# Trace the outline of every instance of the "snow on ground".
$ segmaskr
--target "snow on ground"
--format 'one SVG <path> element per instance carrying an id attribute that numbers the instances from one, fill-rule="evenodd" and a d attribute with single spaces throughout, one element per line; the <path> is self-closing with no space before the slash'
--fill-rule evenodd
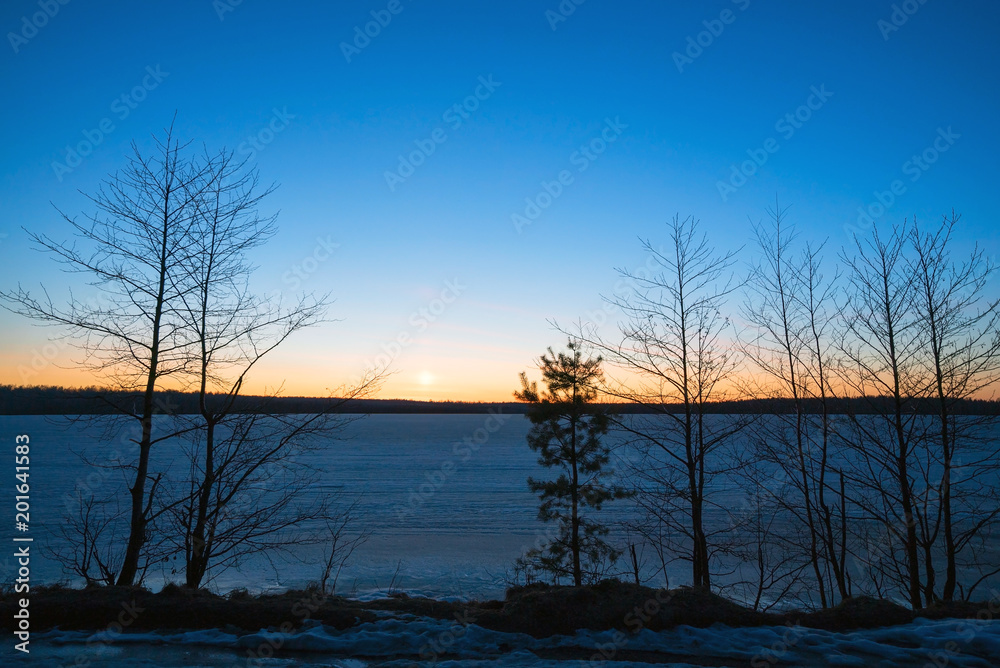
<path id="1" fill-rule="evenodd" d="M 0 664 L 31 666 L 89 666 L 94 668 L 147 667 L 203 667 L 259 666 L 267 668 L 298 666 L 332 666 L 351 668 L 370 666 L 432 666 L 462 668 L 473 666 L 648 666 L 639 659 L 672 666 L 706 665 L 729 666 L 903 666 L 969 668 L 1000 666 L 1000 621 L 952 620 L 919 620 L 904 626 L 841 633 L 794 627 L 733 628 L 720 625 L 705 629 L 682 626 L 663 632 L 640 631 L 636 636 L 613 631 L 580 631 L 576 635 L 536 639 L 527 635 L 486 630 L 465 619 L 447 621 L 407 615 L 396 615 L 341 631 L 314 622 L 291 634 L 263 630 L 243 637 L 217 630 L 159 633 L 126 633 L 111 638 L 105 633 L 56 630 L 32 637 L 30 656 L 15 652 L 7 642 Z M 635 652 L 657 652 L 659 656 L 631 654 Z"/>

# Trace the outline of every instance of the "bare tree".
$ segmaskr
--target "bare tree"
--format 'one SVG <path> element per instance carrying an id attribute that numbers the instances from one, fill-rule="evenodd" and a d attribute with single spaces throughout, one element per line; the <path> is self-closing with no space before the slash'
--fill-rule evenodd
<path id="1" fill-rule="evenodd" d="M 820 248 L 806 243 L 800 268 L 802 294 L 799 300 L 807 319 L 804 372 L 809 381 L 806 386 L 814 403 L 818 405 L 819 437 L 818 447 L 819 455 L 816 491 L 827 561 L 841 599 L 853 596 L 851 578 L 847 567 L 848 549 L 848 501 L 844 468 L 847 464 L 843 457 L 839 457 L 839 471 L 830 467 L 834 456 L 832 449 L 835 433 L 835 419 L 831 412 L 831 402 L 836 396 L 832 382 L 832 369 L 837 362 L 835 355 L 835 342 L 841 335 L 835 326 L 839 308 L 834 297 L 838 284 L 839 273 L 831 279 L 825 279 L 821 271 Z M 828 500 L 828 494 L 837 499 L 836 506 Z M 828 474 L 833 474 L 835 482 L 829 483 Z"/>
<path id="2" fill-rule="evenodd" d="M 728 511 L 730 527 L 739 535 L 732 553 L 738 560 L 735 571 L 736 580 L 723 586 L 722 590 L 733 592 L 738 599 L 745 601 L 755 610 L 767 610 L 781 603 L 794 594 L 799 600 L 810 598 L 802 574 L 809 568 L 810 562 L 802 559 L 800 551 L 787 549 L 788 533 L 796 528 L 795 519 L 788 509 L 796 504 L 796 500 L 785 498 L 791 495 L 794 487 L 787 485 L 783 469 L 776 472 L 772 463 L 764 459 L 756 459 L 740 469 L 746 491 L 741 506 Z"/>
<path id="3" fill-rule="evenodd" d="M 649 519 L 639 527 L 659 551 L 664 564 L 675 559 L 664 554 L 667 550 L 690 562 L 694 587 L 709 589 L 712 583 L 711 564 L 715 529 L 709 529 L 705 517 L 711 503 L 707 486 L 710 479 L 735 472 L 736 467 L 717 454 L 746 424 L 739 416 L 705 416 L 710 403 L 727 398 L 727 379 L 739 366 L 739 354 L 726 338 L 731 322 L 721 312 L 727 298 L 737 287 L 731 270 L 735 253 L 716 255 L 694 219 L 675 216 L 669 227 L 670 244 L 666 251 L 656 249 L 648 240 L 642 244 L 660 270 L 655 275 L 619 271 L 634 287 L 630 295 L 607 300 L 624 314 L 619 343 L 609 343 L 592 334 L 589 342 L 604 353 L 609 362 L 637 380 L 610 382 L 604 391 L 619 399 L 644 406 L 654 414 L 626 416 L 616 422 L 642 454 L 635 472 L 639 489 L 637 499 Z M 682 536 L 687 545 L 671 544 L 674 536 Z"/>
<path id="4" fill-rule="evenodd" d="M 366 529 L 355 530 L 354 526 L 357 520 L 356 513 L 359 501 L 355 501 L 346 507 L 342 508 L 338 516 L 327 521 L 325 541 L 326 545 L 322 560 L 322 570 L 319 582 L 319 589 L 322 594 L 334 594 L 342 571 L 346 564 L 357 548 L 367 541 L 371 534 L 370 530 Z"/>
<path id="5" fill-rule="evenodd" d="M 954 598 L 958 584 L 959 557 L 979 536 L 995 526 L 1000 511 L 991 482 L 996 478 L 1000 464 L 1000 449 L 994 443 L 992 432 L 998 424 L 995 416 L 957 416 L 958 404 L 987 391 L 1000 379 L 1000 300 L 987 298 L 984 293 L 998 269 L 976 245 L 964 262 L 952 261 L 949 245 L 960 218 L 952 212 L 935 232 L 923 232 L 915 221 L 909 232 L 914 255 L 909 268 L 915 278 L 915 309 L 918 317 L 923 371 L 930 382 L 926 392 L 936 407 L 936 436 L 929 445 L 928 500 L 922 517 L 925 540 L 925 598 L 929 601 L 936 599 L 934 568 L 931 561 L 939 531 L 944 535 L 945 579 L 941 596 L 946 602 Z M 975 577 L 987 577 L 1000 571 L 1000 567 L 990 566 Z"/>
<path id="6" fill-rule="evenodd" d="M 171 127 L 162 139 L 156 139 L 155 156 L 145 157 L 135 143 L 127 167 L 106 181 L 96 195 L 88 197 L 97 209 L 83 224 L 62 213 L 82 244 L 57 242 L 44 235 L 29 233 L 38 246 L 65 266 L 67 271 L 87 275 L 101 300 L 83 300 L 71 295 L 65 307 L 56 305 L 45 290 L 40 299 L 19 286 L 16 291 L 0 292 L 5 307 L 45 324 L 63 327 L 78 338 L 82 366 L 103 375 L 111 387 L 143 393 L 140 406 L 115 404 L 116 411 L 138 424 L 137 459 L 130 466 L 130 504 L 128 537 L 116 576 L 117 585 L 133 585 L 140 570 L 144 545 L 152 523 L 159 512 L 156 495 L 162 477 L 149 471 L 151 448 L 174 433 L 154 433 L 155 394 L 161 380 L 187 369 L 187 343 L 170 315 L 189 286 L 174 280 L 179 265 L 187 256 L 197 218 L 195 204 L 206 181 L 203 167 L 185 158 L 185 147 L 174 139 Z"/>
<path id="7" fill-rule="evenodd" d="M 267 397 L 236 406 L 248 376 L 260 361 L 300 330 L 323 321 L 329 298 L 306 295 L 288 308 L 252 293 L 249 282 L 254 268 L 249 262 L 247 253 L 265 242 L 274 232 L 274 217 L 261 217 L 257 207 L 274 188 L 260 189 L 257 174 L 227 151 L 203 157 L 205 184 L 195 184 L 196 219 L 180 282 L 193 288 L 184 292 L 175 312 L 185 337 L 190 341 L 192 380 L 198 399 L 199 418 L 188 453 L 191 461 L 186 500 L 173 513 L 183 539 L 186 586 L 199 587 L 210 567 L 234 565 L 250 554 L 282 549 L 291 539 L 290 530 L 306 522 L 326 520 L 332 511 L 329 497 L 307 494 L 319 475 L 302 461 L 303 453 L 320 447 L 352 418 L 334 412 L 345 401 L 370 392 L 378 376 L 370 375 L 357 387 L 347 388 L 317 413 L 293 416 L 272 414 Z M 300 544 L 306 539 L 299 535 L 293 539 Z"/>
<path id="8" fill-rule="evenodd" d="M 820 273 L 818 251 L 810 248 L 799 254 L 793 250 L 795 232 L 784 223 L 784 211 L 777 206 L 768 212 L 771 223 L 753 225 L 759 254 L 748 279 L 743 315 L 751 334 L 742 351 L 760 373 L 751 394 L 787 400 L 792 410 L 789 416 L 778 412 L 758 422 L 754 430 L 757 456 L 786 474 L 785 479 L 797 493 L 776 495 L 792 521 L 803 526 L 806 543 L 793 548 L 802 551 L 811 566 L 822 608 L 832 602 L 834 582 L 842 599 L 850 595 L 835 534 L 833 512 L 826 500 L 830 462 L 828 401 L 831 390 L 828 377 L 829 347 L 826 330 L 832 299 L 830 282 L 825 282 Z M 820 415 L 814 414 L 818 404 Z M 788 538 L 798 536 L 790 532 Z"/>
<path id="9" fill-rule="evenodd" d="M 87 496 L 78 490 L 76 502 L 70 514 L 58 527 L 56 534 L 61 540 L 42 549 L 62 565 L 64 571 L 82 578 L 87 585 L 114 585 L 120 568 L 121 552 L 116 548 L 120 538 L 117 533 L 123 513 L 115 496 L 100 501 L 92 495 Z"/>
<path id="10" fill-rule="evenodd" d="M 289 544 L 291 530 L 310 520 L 321 521 L 338 517 L 327 497 L 313 497 L 313 503 L 299 503 L 318 476 L 302 457 L 350 419 L 336 412 L 343 402 L 371 391 L 379 376 L 369 372 L 356 387 L 345 388 L 316 414 L 296 416 L 275 415 L 269 397 L 239 403 L 246 378 L 257 363 L 295 332 L 323 320 L 328 298 L 305 296 L 289 308 L 254 295 L 248 287 L 252 267 L 247 254 L 274 234 L 274 217 L 260 217 L 256 207 L 273 188 L 260 189 L 256 173 L 227 151 L 190 157 L 168 129 L 164 140 L 157 140 L 158 158 L 144 159 L 137 146 L 126 170 L 112 177 L 92 200 L 99 209 L 86 226 L 66 217 L 86 243 L 88 251 L 33 234 L 35 241 L 74 271 L 90 274 L 104 299 L 98 303 L 73 299 L 62 309 L 23 290 L 2 294 L 7 307 L 48 324 L 65 325 L 81 335 L 85 366 L 105 374 L 117 390 L 142 390 L 142 406 L 115 405 L 115 409 L 138 424 L 136 460 L 118 464 L 129 476 L 128 540 L 119 557 L 122 514 L 113 497 L 79 503 L 69 535 L 79 553 L 66 562 L 86 580 L 129 585 L 141 580 L 151 559 L 159 559 L 164 543 L 181 544 L 185 556 L 187 584 L 197 587 L 213 565 L 220 571 L 251 554 L 270 551 Z M 169 428 L 153 428 L 162 382 L 168 376 L 177 387 L 194 387 L 199 398 L 197 418 L 172 420 Z M 186 436 L 191 444 L 188 481 L 174 479 L 175 470 L 150 471 L 151 449 L 167 439 Z M 177 536 L 155 523 L 169 515 Z"/>
<path id="11" fill-rule="evenodd" d="M 866 242 L 855 237 L 856 256 L 842 255 L 848 269 L 849 287 L 843 322 L 846 335 L 839 348 L 844 359 L 839 379 L 851 394 L 863 402 L 863 410 L 851 411 L 850 433 L 845 434 L 845 443 L 857 458 L 853 479 L 864 491 L 854 499 L 872 520 L 881 523 L 885 531 L 903 545 L 898 559 L 892 543 L 886 544 L 889 564 L 913 608 L 920 609 L 922 600 L 915 486 L 915 459 L 919 456 L 923 424 L 909 400 L 921 393 L 923 381 L 919 372 L 919 322 L 914 314 L 915 280 L 907 265 L 905 254 L 908 231 L 907 226 L 895 226 L 885 237 L 876 229 Z"/>
<path id="12" fill-rule="evenodd" d="M 330 437 L 348 418 L 331 413 L 322 413 L 306 416 L 277 414 L 270 410 L 269 398 L 256 398 L 253 402 L 216 423 L 212 451 L 212 469 L 207 469 L 205 430 L 189 449 L 190 471 L 183 501 L 172 508 L 169 537 L 184 556 L 186 587 L 198 587 L 255 555 L 270 560 L 274 555 L 291 552 L 291 548 L 326 541 L 321 528 L 341 515 L 332 495 L 322 492 L 322 472 L 306 460 L 310 453 L 329 445 Z"/>

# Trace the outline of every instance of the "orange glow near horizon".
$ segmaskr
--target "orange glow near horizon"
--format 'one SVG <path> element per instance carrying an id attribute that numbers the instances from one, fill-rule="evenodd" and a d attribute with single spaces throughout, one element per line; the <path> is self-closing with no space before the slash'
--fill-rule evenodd
<path id="1" fill-rule="evenodd" d="M 444 402 L 516 402 L 513 392 L 520 389 L 519 373 L 525 371 L 531 381 L 540 381 L 536 356 L 529 365 L 519 365 L 501 355 L 486 359 L 470 354 L 445 357 L 417 353 L 386 374 L 370 398 Z M 294 357 L 263 363 L 244 384 L 242 395 L 260 395 L 277 393 L 281 396 L 319 397 L 344 396 L 343 389 L 355 383 L 363 367 L 361 359 L 349 357 L 319 360 L 311 364 Z M 49 343 L 44 346 L 0 353 L 0 384 L 16 386 L 59 386 L 69 388 L 104 387 L 111 385 L 106 379 L 76 365 L 69 347 Z M 712 400 L 721 401 L 750 396 L 767 397 L 783 394 L 764 387 L 748 390 L 763 380 L 763 376 L 742 370 L 729 375 L 716 390 Z M 605 377 L 637 387 L 643 384 L 637 375 L 605 364 Z M 165 389 L 185 389 L 167 377 L 159 386 Z M 988 388 L 973 398 L 991 400 L 997 397 Z"/>
<path id="2" fill-rule="evenodd" d="M 491 363 L 476 365 L 488 367 L 489 373 L 474 373 L 464 379 L 451 364 L 431 365 L 425 358 L 417 369 L 397 369 L 386 375 L 372 398 L 433 401 L 505 402 L 514 400 L 513 393 L 518 387 L 518 373 L 524 369 L 502 368 L 500 364 Z M 102 387 L 109 385 L 107 379 L 88 370 L 70 367 L 71 361 L 62 359 L 40 359 L 33 367 L 30 357 L 12 360 L 15 355 L 0 355 L 0 385 L 25 386 L 59 386 L 69 388 Z M 243 386 L 243 395 L 270 394 L 279 389 L 282 396 L 324 397 L 338 394 L 337 389 L 351 385 L 351 374 L 341 374 L 339 380 L 325 380 L 317 377 L 315 369 L 296 368 L 292 366 L 281 369 L 263 368 Z M 179 389 L 177 384 L 166 379 L 161 386 L 172 389 Z"/>
<path id="3" fill-rule="evenodd" d="M 399 369 L 387 374 L 371 398 L 442 402 L 446 401 L 473 402 L 515 402 L 514 391 L 520 389 L 519 372 L 527 372 L 529 380 L 540 381 L 540 374 L 535 367 L 521 368 L 493 361 L 474 364 L 465 359 L 454 365 L 445 360 L 438 365 L 432 364 L 433 360 L 424 358 L 415 369 Z M 263 369 L 243 386 L 243 395 L 271 394 L 280 389 L 280 396 L 323 397 L 343 394 L 335 390 L 351 384 L 349 380 L 333 384 L 316 379 L 305 369 Z M 109 385 L 104 379 L 83 369 L 63 368 L 50 365 L 25 378 L 7 364 L 0 368 L 0 384 L 19 386 L 38 385 L 60 386 L 68 388 L 100 387 Z M 636 378 L 608 369 L 620 381 Z M 168 378 L 161 384 L 164 388 L 181 389 L 177 383 L 171 383 Z M 720 390 L 718 399 L 725 398 Z"/>

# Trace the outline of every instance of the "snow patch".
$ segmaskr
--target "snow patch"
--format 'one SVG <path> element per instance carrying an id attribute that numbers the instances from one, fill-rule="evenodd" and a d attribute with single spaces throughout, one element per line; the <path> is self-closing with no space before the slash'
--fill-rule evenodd
<path id="1" fill-rule="evenodd" d="M 969 620 L 917 620 L 909 625 L 839 633 L 793 626 L 738 628 L 716 625 L 709 628 L 679 627 L 658 633 L 645 629 L 632 636 L 619 631 L 579 631 L 574 635 L 537 639 L 528 635 L 487 630 L 474 624 L 408 615 L 388 617 L 340 631 L 311 620 L 293 634 L 267 630 L 240 636 L 218 630 L 175 632 L 122 633 L 110 644 L 105 633 L 54 630 L 34 638 L 32 653 L 22 665 L 51 665 L 53 660 L 71 665 L 75 657 L 86 656 L 91 666 L 112 667 L 131 665 L 189 665 L 193 648 L 203 648 L 196 665 L 210 667 L 249 665 L 272 667 L 299 665 L 290 657 L 307 655 L 330 665 L 359 668 L 372 660 L 381 665 L 432 665 L 464 668 L 483 665 L 520 666 L 586 666 L 596 659 L 609 667 L 644 665 L 619 660 L 624 652 L 636 650 L 662 652 L 680 656 L 736 660 L 752 666 L 792 665 L 803 666 L 920 666 L 946 663 L 951 668 L 975 668 L 1000 664 L 1000 622 Z M 542 660 L 532 652 L 573 649 L 585 660 Z M 163 663 L 144 663 L 139 657 Z"/>

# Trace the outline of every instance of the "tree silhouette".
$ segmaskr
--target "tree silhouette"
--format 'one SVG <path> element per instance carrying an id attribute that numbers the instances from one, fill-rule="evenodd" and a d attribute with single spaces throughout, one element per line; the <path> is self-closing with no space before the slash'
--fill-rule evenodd
<path id="1" fill-rule="evenodd" d="M 795 231 L 785 223 L 785 212 L 777 205 L 769 211 L 770 223 L 753 225 L 758 254 L 750 268 L 742 311 L 749 335 L 742 350 L 757 372 L 748 382 L 754 396 L 786 397 L 795 410 L 787 415 L 775 415 L 758 422 L 753 429 L 755 456 L 770 468 L 781 470 L 788 485 L 795 493 L 774 495 L 782 512 L 805 533 L 804 540 L 792 530 L 776 538 L 792 552 L 805 555 L 811 566 L 822 608 L 851 595 L 841 548 L 845 542 L 843 534 L 837 537 L 835 513 L 827 497 L 832 465 L 829 458 L 830 416 L 826 408 L 832 392 L 828 376 L 832 357 L 829 339 L 830 311 L 834 311 L 832 283 L 821 276 L 818 250 L 807 245 L 801 254 L 794 251 Z M 823 407 L 819 415 L 807 413 L 806 402 L 811 400 Z"/>
<path id="2" fill-rule="evenodd" d="M 592 405 L 597 395 L 597 386 L 602 377 L 600 357 L 584 359 L 579 341 L 569 340 L 566 352 L 554 353 L 551 348 L 539 361 L 546 390 L 540 392 L 536 382 L 529 383 L 525 373 L 520 373 L 522 388 L 514 396 L 531 405 L 526 415 L 533 424 L 527 438 L 529 447 L 539 453 L 539 465 L 562 470 L 555 480 L 528 479 L 528 487 L 540 498 L 539 519 L 545 522 L 559 522 L 557 537 L 547 545 L 527 552 L 527 559 L 536 561 L 541 569 L 556 576 L 571 576 L 576 587 L 582 585 L 585 577 L 593 581 L 603 573 L 603 566 L 616 561 L 620 553 L 605 540 L 609 528 L 584 514 L 584 509 L 600 510 L 604 502 L 627 497 L 626 491 L 605 481 L 613 472 L 606 468 L 610 458 L 610 449 L 602 440 L 608 431 L 609 421 L 607 412 Z"/>
<path id="3" fill-rule="evenodd" d="M 936 230 L 923 231 L 915 220 L 909 231 L 913 254 L 907 268 L 915 278 L 915 310 L 919 321 L 918 335 L 922 348 L 920 374 L 926 379 L 923 393 L 936 404 L 935 427 L 928 426 L 928 458 L 935 463 L 924 481 L 930 492 L 918 509 L 918 523 L 922 532 L 925 567 L 924 598 L 929 602 L 939 599 L 951 601 L 959 588 L 958 575 L 961 558 L 967 571 L 979 571 L 979 583 L 1000 571 L 1000 566 L 988 558 L 983 563 L 971 549 L 986 535 L 995 530 L 1000 514 L 992 482 L 1000 468 L 1000 448 L 995 441 L 996 417 L 958 418 L 954 414 L 956 403 L 990 389 L 1000 377 L 1000 300 L 987 294 L 991 280 L 997 275 L 998 266 L 976 245 L 963 261 L 951 258 L 952 234 L 960 219 L 953 211 Z M 944 541 L 945 579 L 940 596 L 935 589 L 934 546 L 939 536 Z"/>
<path id="4" fill-rule="evenodd" d="M 137 460 L 128 466 L 130 503 L 128 538 L 115 575 L 117 585 L 132 585 L 143 572 L 143 549 L 149 536 L 151 523 L 164 511 L 156 502 L 161 478 L 149 470 L 151 447 L 176 433 L 154 433 L 155 393 L 165 378 L 185 371 L 188 361 L 187 342 L 170 316 L 189 284 L 174 280 L 185 257 L 196 220 L 196 204 L 202 189 L 212 182 L 206 166 L 186 158 L 185 147 L 173 138 L 172 127 L 157 141 L 153 156 L 143 155 L 135 143 L 127 167 L 107 180 L 96 194 L 88 197 L 98 210 L 82 223 L 65 214 L 60 214 L 74 229 L 80 243 L 61 242 L 30 232 L 31 239 L 72 273 L 86 274 L 101 299 L 84 300 L 71 295 L 66 306 L 56 305 L 45 290 L 41 299 L 22 288 L 0 294 L 5 307 L 42 323 L 67 328 L 77 339 L 83 358 L 80 365 L 100 373 L 113 388 L 142 392 L 138 407 L 129 402 L 113 406 L 116 413 L 137 423 Z"/>
<path id="5" fill-rule="evenodd" d="M 659 555 L 662 563 L 678 558 L 691 562 L 694 587 L 709 589 L 712 583 L 711 568 L 712 553 L 722 545 L 706 520 L 706 512 L 718 508 L 711 497 L 711 482 L 735 471 L 736 465 L 724 451 L 736 435 L 746 427 L 746 420 L 739 415 L 717 420 L 705 420 L 710 404 L 728 398 L 726 385 L 740 365 L 740 357 L 727 340 L 731 320 L 721 312 L 729 295 L 738 288 L 731 270 L 735 253 L 717 254 L 695 219 L 676 216 L 668 226 L 669 242 L 665 249 L 657 249 L 649 240 L 642 242 L 654 267 L 648 271 L 619 271 L 631 288 L 626 294 L 606 299 L 623 314 L 618 341 L 603 340 L 597 331 L 587 334 L 587 341 L 608 356 L 608 361 L 632 377 L 607 384 L 604 391 L 653 415 L 636 415 L 616 422 L 630 436 L 640 460 L 633 468 L 638 502 L 648 518 L 640 528 Z"/>
<path id="6" fill-rule="evenodd" d="M 91 200 L 98 208 L 85 225 L 65 216 L 82 243 L 62 243 L 32 233 L 32 240 L 74 272 L 88 275 L 102 299 L 87 301 L 71 297 L 67 306 L 56 306 L 46 293 L 41 299 L 22 288 L 0 294 L 0 304 L 36 320 L 68 328 L 83 352 L 82 365 L 106 376 L 111 391 L 94 391 L 115 417 L 98 419 L 108 436 L 120 427 L 122 418 L 137 423 L 135 459 L 87 464 L 122 470 L 128 478 L 128 510 L 117 494 L 107 499 L 74 499 L 63 533 L 70 545 L 62 563 L 89 582 L 129 586 L 142 581 L 149 566 L 176 550 L 184 553 L 187 586 L 200 587 L 210 569 L 237 565 L 245 556 L 311 540 L 288 531 L 307 520 L 337 521 L 330 496 L 318 495 L 313 505 L 298 503 L 319 476 L 294 455 L 315 448 L 352 417 L 338 414 L 348 401 L 364 397 L 378 384 L 379 373 L 368 372 L 355 387 L 339 387 L 340 396 L 315 403 L 300 414 L 279 415 L 274 396 L 240 397 L 249 373 L 292 334 L 323 320 L 329 299 L 305 295 L 290 305 L 251 292 L 249 252 L 266 242 L 274 233 L 274 216 L 259 216 L 257 206 L 274 188 L 259 188 L 257 173 L 227 150 L 193 155 L 167 131 L 150 158 L 135 145 L 127 168 L 111 177 Z M 168 470 L 151 470 L 151 451 L 158 444 L 181 436 L 189 441 L 187 480 Z M 194 417 L 153 421 L 171 395 L 163 386 L 168 379 L 175 389 L 194 388 Z"/>

